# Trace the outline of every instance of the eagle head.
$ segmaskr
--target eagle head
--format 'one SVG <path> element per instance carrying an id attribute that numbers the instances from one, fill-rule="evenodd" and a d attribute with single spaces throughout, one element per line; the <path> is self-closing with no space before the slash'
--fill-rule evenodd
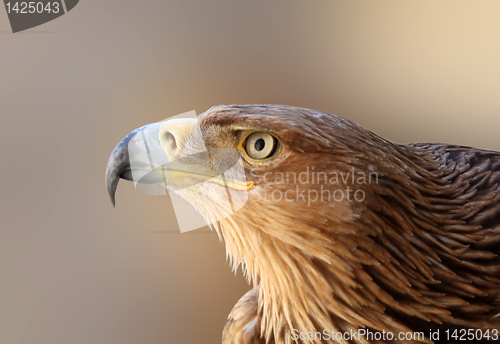
<path id="1" fill-rule="evenodd" d="M 325 112 L 279 105 L 233 105 L 214 107 L 194 119 L 173 119 L 140 128 L 129 134 L 114 150 L 109 160 L 106 173 L 107 188 L 113 204 L 119 178 L 160 184 L 190 203 L 225 243 L 228 258 L 234 268 L 241 267 L 258 294 L 258 310 L 262 335 L 289 344 L 292 328 L 307 332 L 331 329 L 339 332 L 367 328 L 379 331 L 399 332 L 448 323 L 458 326 L 487 326 L 498 301 L 498 271 L 486 278 L 478 277 L 473 254 L 468 261 L 464 257 L 472 240 L 479 240 L 480 226 L 463 220 L 467 200 L 466 187 L 453 175 L 459 167 L 460 161 L 450 162 L 450 154 L 441 146 L 396 145 L 349 121 Z M 147 154 L 131 156 L 131 142 L 135 136 L 148 141 Z M 493 259 L 497 254 L 477 249 L 483 259 Z M 153 154 L 162 155 L 159 166 L 150 162 Z M 483 278 L 483 289 L 471 282 Z M 473 298 L 482 301 L 469 309 Z M 486 284 L 497 293 L 485 293 Z M 458 263 L 462 258 L 468 262 L 462 266 Z"/>

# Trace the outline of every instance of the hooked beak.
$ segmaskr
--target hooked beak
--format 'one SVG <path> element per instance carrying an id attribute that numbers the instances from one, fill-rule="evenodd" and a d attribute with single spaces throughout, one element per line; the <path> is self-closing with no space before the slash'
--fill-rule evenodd
<path id="1" fill-rule="evenodd" d="M 137 183 L 153 184 L 160 183 L 165 185 L 174 186 L 178 189 L 207 181 L 237 190 L 249 190 L 255 185 L 251 182 L 230 178 L 226 178 L 222 175 L 233 166 L 239 160 L 239 153 L 233 149 L 222 152 L 223 158 L 218 160 L 226 162 L 214 167 L 213 160 L 217 160 L 217 154 L 211 149 L 212 154 L 205 148 L 203 138 L 195 133 L 199 128 L 197 119 L 185 118 L 183 119 L 173 119 L 163 122 L 155 123 L 138 128 L 127 135 L 114 149 L 108 161 L 106 172 L 106 185 L 111 202 L 115 207 L 115 195 L 119 179 L 132 180 Z M 188 146 L 199 146 L 195 153 L 189 154 L 184 151 L 187 140 L 191 141 Z"/>
<path id="2" fill-rule="evenodd" d="M 128 145 L 132 137 L 134 137 L 142 128 L 138 128 L 127 135 L 114 149 L 108 161 L 106 171 L 106 186 L 111 201 L 114 207 L 115 205 L 115 194 L 120 177 L 127 180 L 132 180 L 131 170 L 129 156 Z"/>

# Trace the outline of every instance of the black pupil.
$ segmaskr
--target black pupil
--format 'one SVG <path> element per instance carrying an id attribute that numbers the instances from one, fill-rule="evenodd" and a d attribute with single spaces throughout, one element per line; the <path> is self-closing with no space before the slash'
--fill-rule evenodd
<path id="1" fill-rule="evenodd" d="M 255 148 L 257 151 L 261 151 L 264 147 L 265 145 L 265 141 L 262 139 L 258 139 L 255 143 Z"/>

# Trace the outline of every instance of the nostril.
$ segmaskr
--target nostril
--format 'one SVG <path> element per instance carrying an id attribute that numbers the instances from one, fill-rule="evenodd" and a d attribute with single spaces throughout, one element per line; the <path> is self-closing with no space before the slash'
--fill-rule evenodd
<path id="1" fill-rule="evenodd" d="M 175 138 L 173 134 L 169 132 L 166 132 L 165 137 L 165 141 L 167 146 L 172 152 L 176 150 L 177 148 L 177 143 Z"/>

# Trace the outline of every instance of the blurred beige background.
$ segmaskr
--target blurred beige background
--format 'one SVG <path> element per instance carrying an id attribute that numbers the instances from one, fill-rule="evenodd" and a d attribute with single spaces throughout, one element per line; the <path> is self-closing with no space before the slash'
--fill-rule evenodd
<path id="1" fill-rule="evenodd" d="M 206 229 L 184 234 L 158 231 L 178 231 L 167 199 L 138 194 L 130 183 L 120 182 L 115 210 L 110 204 L 104 184 L 105 165 L 114 146 L 133 128 L 190 110 L 200 113 L 214 105 L 237 103 L 278 103 L 324 110 L 352 120 L 395 142 L 446 142 L 500 150 L 500 1 L 336 1 L 332 0 L 226 1 L 185 0 L 181 1 L 81 0 L 74 10 L 54 21 L 21 33 L 12 35 L 5 11 L 0 8 L 0 99 L 1 113 L 0 270 L 0 342 L 11 344 L 95 344 L 219 343 L 225 320 L 234 303 L 248 288 L 240 272 L 235 278 L 225 260 L 225 248 Z"/>

